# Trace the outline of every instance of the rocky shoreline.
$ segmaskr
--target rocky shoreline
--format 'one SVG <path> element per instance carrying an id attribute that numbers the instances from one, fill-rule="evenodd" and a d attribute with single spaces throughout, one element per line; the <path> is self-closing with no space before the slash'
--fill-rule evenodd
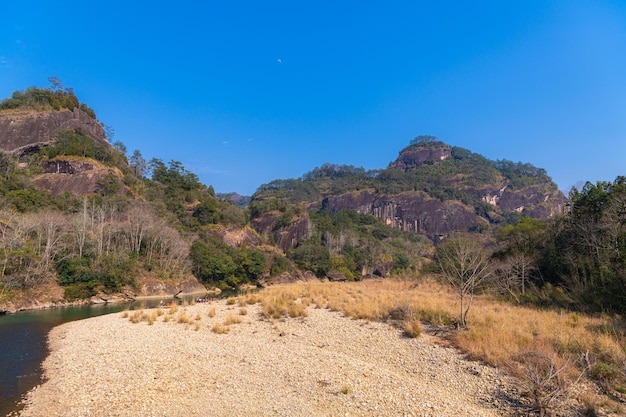
<path id="1" fill-rule="evenodd" d="M 262 416 L 504 416 L 512 414 L 507 398 L 514 397 L 509 379 L 497 370 L 466 359 L 455 350 L 439 345 L 436 338 L 425 334 L 415 339 L 406 338 L 401 331 L 383 323 L 349 319 L 336 312 L 309 307 L 307 318 L 268 320 L 262 316 L 259 305 L 238 306 L 221 300 L 178 308 L 144 311 L 138 324 L 132 321 L 140 312 L 118 313 L 65 324 L 54 329 L 49 336 L 51 353 L 44 363 L 46 381 L 28 394 L 21 416 L 180 416 L 203 415 L 226 416 L 241 415 Z"/>

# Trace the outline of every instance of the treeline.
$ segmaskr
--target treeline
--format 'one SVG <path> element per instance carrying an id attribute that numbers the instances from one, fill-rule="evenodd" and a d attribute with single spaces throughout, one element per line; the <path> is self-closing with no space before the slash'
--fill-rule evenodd
<path id="1" fill-rule="evenodd" d="M 151 271 L 164 279 L 184 274 L 190 270 L 188 255 L 189 239 L 157 216 L 148 204 L 106 203 L 96 198 L 83 198 L 81 208 L 75 212 L 66 212 L 49 208 L 21 214 L 7 209 L 0 211 L 0 290 L 3 296 L 14 290 L 24 290 L 55 280 L 66 289 L 65 296 L 68 300 L 90 297 L 98 291 L 111 292 L 119 291 L 125 286 L 134 286 L 139 269 Z"/>
<path id="2" fill-rule="evenodd" d="M 620 313 L 626 313 L 626 177 L 619 177 L 613 182 L 586 183 L 581 190 L 574 189 L 570 192 L 568 212 L 546 220 L 524 218 L 514 225 L 509 225 L 498 230 L 495 236 L 495 249 L 491 257 L 494 281 L 501 293 L 517 302 L 525 302 L 548 307 L 558 306 L 590 311 Z"/>

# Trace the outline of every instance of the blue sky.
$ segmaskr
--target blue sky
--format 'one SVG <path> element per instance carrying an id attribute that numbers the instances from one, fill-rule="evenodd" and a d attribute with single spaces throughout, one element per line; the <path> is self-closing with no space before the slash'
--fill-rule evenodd
<path id="1" fill-rule="evenodd" d="M 146 159 L 176 160 L 220 192 L 236 191 L 250 196 L 259 185 L 280 178 L 296 178 L 325 162 L 349 164 L 370 169 L 385 168 L 416 135 L 427 134 L 495 159 L 529 162 L 545 169 L 564 192 L 581 181 L 611 181 L 626 173 L 626 2 L 617 1 L 345 1 L 117 1 L 96 2 L 23 0 L 0 4 L 0 98 L 31 86 L 48 87 L 48 76 L 57 76 L 97 113 L 98 119 L 115 130 L 114 140 L 123 142 L 130 153 L 138 148 Z"/>

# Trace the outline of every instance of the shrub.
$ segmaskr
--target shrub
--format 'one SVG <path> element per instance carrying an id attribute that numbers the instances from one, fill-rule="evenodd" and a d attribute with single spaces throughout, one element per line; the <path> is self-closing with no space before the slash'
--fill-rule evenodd
<path id="1" fill-rule="evenodd" d="M 415 338 L 420 336 L 421 334 L 422 329 L 420 320 L 416 318 L 410 320 L 406 320 L 404 324 L 404 332 L 408 337 Z"/>
<path id="2" fill-rule="evenodd" d="M 64 292 L 64 298 L 69 302 L 93 297 L 97 292 L 96 290 L 99 284 L 97 281 L 92 281 L 88 282 L 84 282 L 72 284 L 65 287 Z"/>

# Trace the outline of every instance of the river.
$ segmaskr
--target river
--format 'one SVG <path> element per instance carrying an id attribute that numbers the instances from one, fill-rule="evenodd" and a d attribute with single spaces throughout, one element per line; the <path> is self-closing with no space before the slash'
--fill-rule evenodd
<path id="1" fill-rule="evenodd" d="M 48 353 L 47 336 L 50 330 L 54 327 L 67 322 L 122 311 L 126 309 L 153 308 L 157 306 L 162 301 L 168 301 L 172 298 L 159 298 L 135 301 L 131 303 L 127 302 L 113 303 L 102 305 L 89 305 L 74 307 L 68 307 L 20 312 L 0 316 L 0 416 L 7 416 L 21 409 L 19 402 L 27 392 L 42 382 L 42 372 L 41 365 Z M 194 296 L 188 296 L 187 301 L 191 300 Z"/>

